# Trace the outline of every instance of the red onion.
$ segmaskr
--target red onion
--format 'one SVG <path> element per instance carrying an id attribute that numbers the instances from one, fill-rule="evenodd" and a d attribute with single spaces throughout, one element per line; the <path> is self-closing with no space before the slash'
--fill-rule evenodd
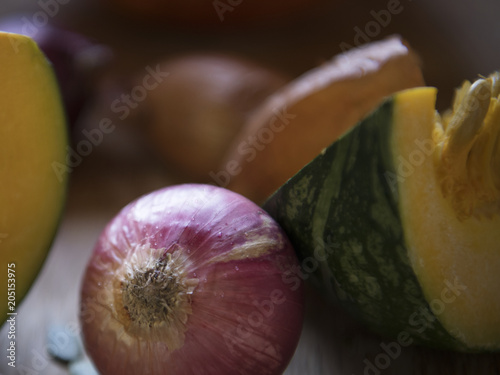
<path id="1" fill-rule="evenodd" d="M 108 65 L 112 57 L 111 49 L 106 46 L 97 43 L 81 34 L 62 27 L 48 21 L 44 23 L 36 22 L 33 15 L 20 13 L 22 14 L 12 14 L 0 19 L 0 30 L 29 36 L 35 41 L 52 65 L 59 84 L 69 124 L 72 128 L 75 125 L 88 102 L 90 102 L 97 89 L 94 85 L 98 75 L 103 68 Z"/>
<path id="2" fill-rule="evenodd" d="M 281 374 L 292 357 L 299 339 L 303 318 L 304 296 L 302 285 L 289 286 L 285 282 L 286 271 L 298 268 L 298 262 L 290 243 L 282 230 L 266 212 L 246 198 L 223 188 L 198 184 L 185 184 L 165 188 L 146 195 L 129 204 L 109 223 L 99 238 L 84 275 L 81 298 L 81 319 L 85 348 L 101 374 L 194 374 L 232 374 Z"/>

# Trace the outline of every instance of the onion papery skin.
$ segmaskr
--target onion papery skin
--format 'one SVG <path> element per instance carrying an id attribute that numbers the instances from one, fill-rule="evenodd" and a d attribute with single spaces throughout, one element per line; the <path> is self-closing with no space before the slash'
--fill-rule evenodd
<path id="1" fill-rule="evenodd" d="M 164 188 L 141 197 L 124 208 L 105 228 L 97 242 L 86 269 L 82 282 L 80 318 L 84 343 L 88 354 L 101 374 L 187 374 L 218 374 L 282 374 L 295 351 L 301 332 L 304 314 L 304 292 L 302 284 L 286 284 L 286 275 L 299 267 L 295 253 L 286 235 L 268 214 L 250 200 L 220 187 L 198 184 L 184 184 Z M 173 310 L 181 308 L 175 315 L 180 318 L 168 328 L 158 322 L 149 327 L 139 326 L 131 312 L 123 308 L 126 294 L 123 280 L 130 275 L 130 267 L 149 261 L 153 264 L 162 257 L 177 267 L 175 275 L 184 281 L 185 293 Z"/>

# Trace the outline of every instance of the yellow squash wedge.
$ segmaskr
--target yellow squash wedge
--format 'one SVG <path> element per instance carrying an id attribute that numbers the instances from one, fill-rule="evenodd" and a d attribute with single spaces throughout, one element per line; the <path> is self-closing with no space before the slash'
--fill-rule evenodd
<path id="1" fill-rule="evenodd" d="M 53 169 L 54 165 L 66 165 L 67 134 L 65 117 L 58 86 L 50 64 L 33 40 L 25 36 L 0 32 L 0 249 L 1 288 L 0 289 L 0 322 L 4 322 L 8 317 L 7 313 L 15 312 L 19 303 L 29 289 L 42 266 L 51 245 L 59 224 L 66 196 L 67 174 L 59 169 Z"/>

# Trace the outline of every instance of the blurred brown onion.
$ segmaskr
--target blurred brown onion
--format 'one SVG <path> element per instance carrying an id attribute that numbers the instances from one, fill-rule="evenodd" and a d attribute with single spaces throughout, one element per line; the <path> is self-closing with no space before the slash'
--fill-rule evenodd
<path id="1" fill-rule="evenodd" d="M 150 143 L 159 156 L 169 167 L 178 172 L 190 181 L 201 182 L 208 182 L 211 174 L 220 164 L 231 142 L 252 112 L 271 94 L 288 82 L 288 77 L 261 65 L 244 59 L 220 54 L 190 54 L 167 59 L 154 68 L 168 76 L 149 90 L 146 98 L 139 108 L 140 125 Z M 138 85 L 144 84 L 139 80 Z"/>

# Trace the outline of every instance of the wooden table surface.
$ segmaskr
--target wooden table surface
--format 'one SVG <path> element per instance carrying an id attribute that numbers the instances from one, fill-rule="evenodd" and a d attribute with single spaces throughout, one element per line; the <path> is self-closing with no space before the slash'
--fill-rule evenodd
<path id="1" fill-rule="evenodd" d="M 83 270 L 97 237 L 107 222 L 126 204 L 140 195 L 164 186 L 185 181 L 166 170 L 127 124 L 118 124 L 117 128 L 72 172 L 66 211 L 53 247 L 36 282 L 18 310 L 16 343 L 17 347 L 17 368 L 7 367 L 7 332 L 4 326 L 0 333 L 0 374 L 67 374 L 67 369 L 48 358 L 46 338 L 48 328 L 54 324 L 62 325 L 68 338 L 79 335 L 77 314 L 80 283 Z M 112 46 L 115 50 L 117 59 L 104 84 L 109 85 L 146 66 L 156 58 L 183 51 L 204 49 L 235 52 L 256 59 L 295 76 L 339 53 L 342 41 L 352 44 L 357 27 L 363 28 L 371 19 L 372 13 L 387 7 L 387 1 L 368 1 L 344 2 L 339 6 L 305 16 L 305 20 L 285 29 L 241 31 L 202 35 L 169 30 L 163 31 L 138 30 L 112 16 L 95 12 L 96 5 L 93 1 L 73 0 L 62 7 L 54 19 Z M 470 374 L 500 374 L 500 355 L 468 355 L 430 350 L 418 347 L 405 347 L 387 363 L 381 360 L 382 344 L 390 342 L 368 332 L 344 312 L 324 302 L 310 289 L 303 332 L 298 348 L 285 374 L 289 375 L 358 374 Z M 469 1 L 455 1 L 407 0 L 400 3 L 404 10 L 393 17 L 389 25 L 383 27 L 375 39 L 398 32 L 409 40 L 422 57 L 427 82 L 442 89 L 439 99 L 443 104 L 448 101 L 454 88 L 465 78 L 473 78 L 479 73 L 485 75 L 500 67 L 500 31 L 496 18 L 500 11 L 500 4 L 497 0 Z M 81 122 L 95 122 L 107 114 L 114 94 L 99 96 Z M 0 11 L 4 15 L 19 10 L 31 12 L 40 11 L 32 1 L 3 0 Z"/>

